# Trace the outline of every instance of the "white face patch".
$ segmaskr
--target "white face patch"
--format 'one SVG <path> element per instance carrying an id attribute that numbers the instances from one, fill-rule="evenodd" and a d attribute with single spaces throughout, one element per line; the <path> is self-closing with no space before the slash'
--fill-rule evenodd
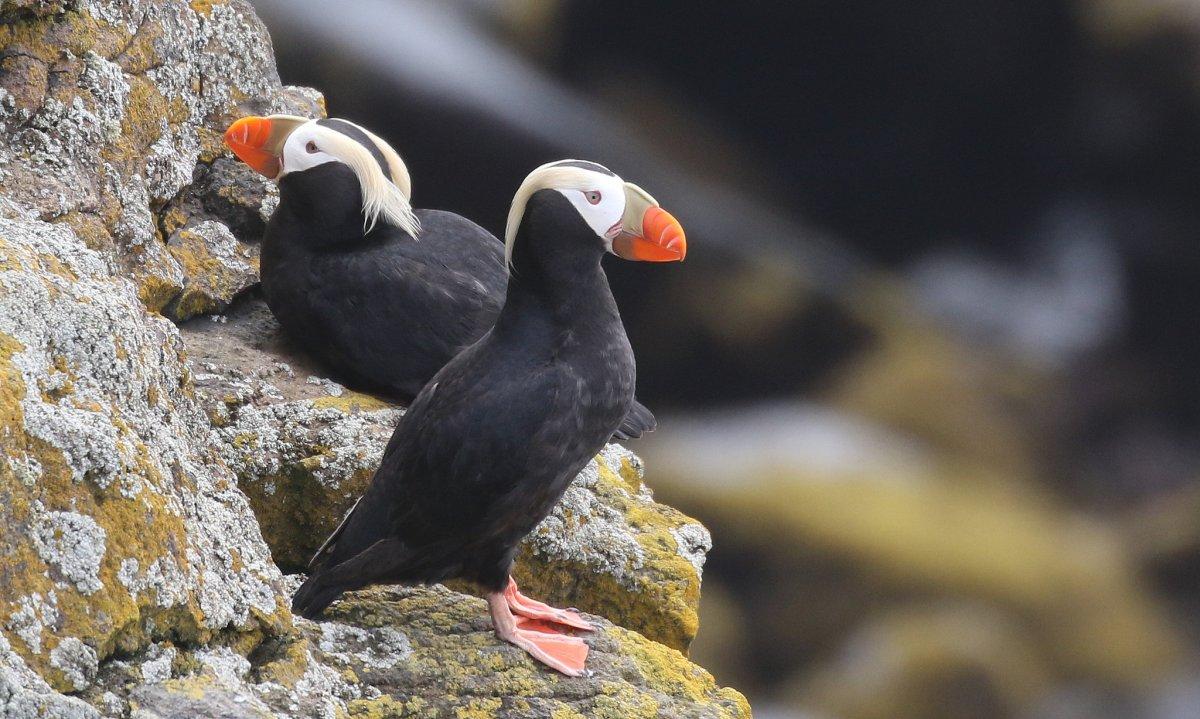
<path id="1" fill-rule="evenodd" d="M 330 162 L 341 162 L 342 160 L 329 152 L 330 132 L 313 121 L 300 126 L 288 136 L 283 148 L 280 178 L 290 172 L 298 172 Z"/>
<path id="2" fill-rule="evenodd" d="M 506 261 L 511 264 L 517 235 L 529 201 L 534 194 L 543 189 L 553 190 L 564 196 L 585 221 L 589 228 L 603 241 L 605 249 L 611 252 L 613 241 L 623 230 L 623 217 L 627 211 L 636 211 L 638 207 L 627 207 L 631 196 L 636 199 L 635 205 L 642 204 L 643 195 L 647 204 L 657 204 L 643 191 L 625 182 L 599 164 L 578 160 L 560 160 L 539 166 L 527 176 L 518 189 L 510 206 L 505 229 Z M 633 226 L 640 228 L 640 222 Z"/>
<path id="3" fill-rule="evenodd" d="M 619 177 L 581 169 L 576 169 L 581 177 L 586 177 L 586 181 L 579 182 L 580 189 L 555 187 L 554 189 L 567 198 L 592 230 L 604 241 L 606 249 L 611 251 L 612 240 L 620 230 L 626 203 L 626 198 L 623 181 Z"/>
<path id="4" fill-rule="evenodd" d="M 420 231 L 420 224 L 413 211 L 410 201 L 411 184 L 407 169 L 395 151 L 377 137 L 360 128 L 384 157 L 392 175 L 400 181 L 400 186 L 386 176 L 377 159 L 368 148 L 341 132 L 321 125 L 315 120 L 300 125 L 285 140 L 281 156 L 282 167 L 277 180 L 292 172 L 299 172 L 331 162 L 339 162 L 348 166 L 358 179 L 363 198 L 364 230 L 369 232 L 380 218 L 416 238 Z"/>

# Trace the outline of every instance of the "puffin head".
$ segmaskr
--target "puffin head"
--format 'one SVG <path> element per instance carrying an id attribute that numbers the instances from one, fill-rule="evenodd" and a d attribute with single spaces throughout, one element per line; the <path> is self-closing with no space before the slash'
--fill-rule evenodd
<path id="1" fill-rule="evenodd" d="M 509 212 L 506 228 L 506 256 L 510 264 L 522 221 L 531 207 L 540 204 L 555 206 L 562 221 L 580 228 L 579 217 L 595 237 L 599 247 L 624 259 L 659 262 L 682 261 L 686 254 L 686 237 L 680 223 L 660 206 L 650 194 L 633 183 L 626 182 L 606 167 L 593 162 L 569 159 L 543 164 L 528 175 L 516 193 Z"/>
<path id="2" fill-rule="evenodd" d="M 353 175 L 361 192 L 364 229 L 369 232 L 380 218 L 415 237 L 421 228 L 410 203 L 411 181 L 407 168 L 397 153 L 383 140 L 364 128 L 343 119 L 311 119 L 287 115 L 246 116 L 232 123 L 224 134 L 225 143 L 241 160 L 258 172 L 285 187 L 284 178 L 301 178 L 339 171 Z"/>

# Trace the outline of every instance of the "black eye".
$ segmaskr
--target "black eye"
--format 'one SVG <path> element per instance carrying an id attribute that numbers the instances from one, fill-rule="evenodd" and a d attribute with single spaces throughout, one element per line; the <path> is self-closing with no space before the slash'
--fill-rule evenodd
<path id="1" fill-rule="evenodd" d="M 599 204 L 601 200 L 601 193 L 598 191 L 589 191 L 584 193 L 587 200 L 590 204 L 595 205 Z"/>
<path id="2" fill-rule="evenodd" d="M 319 152 L 319 149 L 314 141 L 310 141 L 306 144 L 305 148 L 308 153 L 313 154 Z"/>

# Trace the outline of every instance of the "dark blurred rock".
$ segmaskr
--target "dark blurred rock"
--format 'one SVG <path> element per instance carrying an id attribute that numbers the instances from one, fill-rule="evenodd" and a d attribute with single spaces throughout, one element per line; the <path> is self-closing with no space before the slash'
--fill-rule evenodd
<path id="1" fill-rule="evenodd" d="M 828 417 L 808 434 L 812 440 L 764 455 L 758 464 L 728 443 L 716 449 L 713 436 L 677 426 L 674 437 L 664 435 L 646 448 L 660 494 L 702 518 L 720 540 L 708 563 L 746 619 L 732 636 L 741 638 L 740 646 L 721 650 L 747 659 L 741 667 L 723 667 L 752 691 L 766 689 L 754 680 L 814 670 L 864 624 L 896 604 L 926 604 L 968 598 L 1019 628 L 1054 678 L 1085 677 L 1098 684 L 1137 693 L 1178 667 L 1184 650 L 1171 616 L 1140 580 L 1136 558 L 1123 545 L 1123 535 L 1099 521 L 1077 515 L 1031 489 L 953 460 L 940 459 L 919 443 L 907 447 L 881 434 Z M 744 468 L 736 481 L 728 479 L 731 463 Z M 780 442 L 768 433 L 763 442 Z"/>
<path id="2" fill-rule="evenodd" d="M 849 719 L 1005 719 L 1027 716 L 1051 690 L 1055 681 L 1054 671 L 1044 662 L 1029 631 L 997 611 L 970 605 L 943 604 L 928 607 L 892 609 L 873 617 L 853 632 L 832 659 L 790 687 L 791 704 L 817 710 L 817 714 Z"/>

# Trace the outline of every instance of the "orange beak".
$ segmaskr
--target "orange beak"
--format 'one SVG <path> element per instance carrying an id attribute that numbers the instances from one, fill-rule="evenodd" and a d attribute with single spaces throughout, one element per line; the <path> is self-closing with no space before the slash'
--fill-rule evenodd
<path id="1" fill-rule="evenodd" d="M 646 208 L 641 219 L 641 233 L 624 230 L 612 241 L 613 252 L 624 259 L 643 261 L 661 262 L 682 261 L 686 255 L 686 238 L 682 226 L 672 215 L 654 204 Z"/>
<path id="2" fill-rule="evenodd" d="M 231 124 L 224 134 L 224 142 L 242 161 L 261 174 L 275 180 L 282 170 L 282 157 L 284 144 L 289 136 L 297 127 L 308 122 L 308 118 L 286 115 L 274 115 L 266 117 L 256 116 L 244 117 Z"/>
<path id="3" fill-rule="evenodd" d="M 257 116 L 248 116 L 240 119 L 231 124 L 224 134 L 224 141 L 237 157 L 259 173 L 273 179 L 278 175 L 281 169 L 280 157 L 271 146 L 272 124 L 271 118 Z"/>

